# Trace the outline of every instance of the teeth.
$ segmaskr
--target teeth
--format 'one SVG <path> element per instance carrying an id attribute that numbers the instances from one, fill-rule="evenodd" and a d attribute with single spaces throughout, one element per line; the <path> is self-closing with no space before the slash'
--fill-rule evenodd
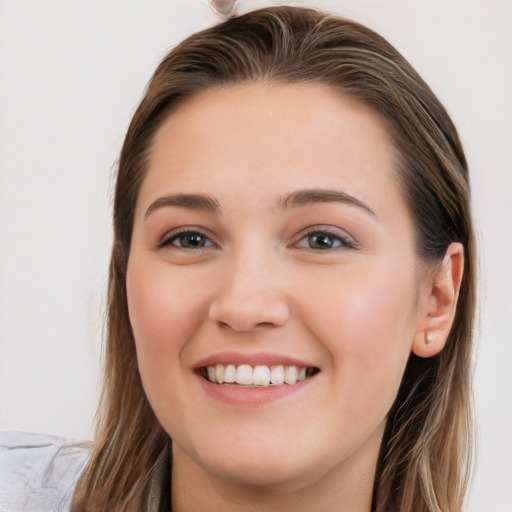
<path id="1" fill-rule="evenodd" d="M 298 376 L 298 371 L 296 366 L 288 366 L 290 367 L 286 367 L 285 371 L 284 378 L 286 384 L 292 385 L 296 384 Z"/>
<path id="2" fill-rule="evenodd" d="M 252 379 L 254 385 L 264 386 L 268 386 L 270 383 L 270 369 L 266 366 L 256 366 L 253 371 Z"/>
<path id="3" fill-rule="evenodd" d="M 247 365 L 240 365 L 236 371 L 236 376 L 235 383 L 243 385 L 249 385 L 253 384 L 253 371 L 251 366 Z"/>
<path id="4" fill-rule="evenodd" d="M 206 367 L 206 376 L 209 381 L 216 384 L 221 384 L 225 383 L 230 384 L 234 383 L 245 386 L 259 386 L 282 385 L 285 383 L 289 385 L 294 385 L 314 373 L 314 369 L 303 367 L 299 368 L 294 365 L 287 366 L 279 365 L 270 367 L 265 365 L 258 365 L 253 367 L 247 364 L 236 366 L 232 364 L 225 365 L 221 364 Z"/>
<path id="5" fill-rule="evenodd" d="M 214 369 L 215 379 L 217 383 L 222 384 L 224 381 L 224 372 L 225 374 L 224 366 L 220 364 L 217 364 Z"/>
<path id="6" fill-rule="evenodd" d="M 230 364 L 226 366 L 224 374 L 224 382 L 229 383 L 234 383 L 236 380 L 236 367 L 232 364 Z"/>
<path id="7" fill-rule="evenodd" d="M 284 382 L 284 368 L 282 365 L 278 365 L 271 368 L 271 383 L 275 385 L 282 385 Z"/>

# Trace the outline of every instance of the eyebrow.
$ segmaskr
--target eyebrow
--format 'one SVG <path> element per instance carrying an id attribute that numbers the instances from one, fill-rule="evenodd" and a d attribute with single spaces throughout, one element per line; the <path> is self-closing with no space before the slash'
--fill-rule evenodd
<path id="1" fill-rule="evenodd" d="M 175 194 L 161 197 L 154 201 L 147 209 L 144 218 L 146 218 L 151 214 L 156 211 L 163 208 L 183 208 L 198 211 L 216 213 L 220 211 L 220 206 L 217 200 L 207 195 L 199 194 Z"/>
<path id="2" fill-rule="evenodd" d="M 367 204 L 347 193 L 340 191 L 328 189 L 304 189 L 293 192 L 278 199 L 277 204 L 279 208 L 284 209 L 298 208 L 317 203 L 344 203 L 361 209 L 373 216 L 377 218 L 376 214 Z M 198 211 L 214 213 L 220 213 L 220 206 L 217 200 L 207 195 L 201 194 L 175 194 L 161 197 L 154 201 L 147 209 L 144 218 L 146 218 L 154 212 L 163 208 L 183 208 Z"/>
<path id="3" fill-rule="evenodd" d="M 344 192 L 330 189 L 302 189 L 281 197 L 278 201 L 278 207 L 284 209 L 297 208 L 317 203 L 344 203 L 358 208 L 363 210 L 377 219 L 376 213 L 365 203 L 353 196 Z"/>

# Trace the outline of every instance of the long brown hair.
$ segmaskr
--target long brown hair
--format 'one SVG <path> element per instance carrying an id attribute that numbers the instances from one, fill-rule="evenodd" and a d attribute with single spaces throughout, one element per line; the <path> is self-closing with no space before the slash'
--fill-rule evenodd
<path id="1" fill-rule="evenodd" d="M 469 200 L 470 193 L 466 160 L 455 128 L 441 103 L 406 60 L 387 41 L 362 25 L 308 9 L 277 7 L 250 12 L 192 36 L 173 49 L 160 63 L 130 124 L 121 153 L 114 202 L 114 240 L 109 277 L 108 318 L 103 389 L 93 450 L 88 464 L 76 488 L 72 511 L 143 510 L 158 457 L 169 450 L 170 439 L 153 414 L 142 387 L 127 307 L 125 278 L 137 195 L 147 169 L 148 154 L 154 134 L 169 115 L 185 99 L 206 88 L 244 82 L 317 83 L 369 105 L 384 119 L 398 154 L 398 179 L 416 226 L 418 258 L 433 264 L 441 261 L 450 242 L 461 242 L 465 250 L 465 269 L 454 323 L 445 348 L 437 356 L 424 360 L 411 354 L 394 407 L 390 411 L 375 479 L 374 508 L 380 512 L 454 512 L 462 510 L 471 462 L 472 434 L 471 394 L 470 389 L 472 330 L 475 301 L 475 248 Z M 169 504 L 169 479 L 162 483 Z"/>

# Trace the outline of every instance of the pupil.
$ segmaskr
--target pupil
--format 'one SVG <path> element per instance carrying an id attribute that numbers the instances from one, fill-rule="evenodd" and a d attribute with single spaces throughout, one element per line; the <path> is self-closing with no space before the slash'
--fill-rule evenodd
<path id="1" fill-rule="evenodd" d="M 326 234 L 315 234 L 310 237 L 310 245 L 315 248 L 323 249 L 332 248 L 333 244 L 332 238 L 330 235 Z"/>
<path id="2" fill-rule="evenodd" d="M 204 241 L 202 235 L 198 234 L 189 234 L 184 237 L 184 245 L 190 247 L 195 247 L 193 248 L 201 247 L 204 245 Z"/>

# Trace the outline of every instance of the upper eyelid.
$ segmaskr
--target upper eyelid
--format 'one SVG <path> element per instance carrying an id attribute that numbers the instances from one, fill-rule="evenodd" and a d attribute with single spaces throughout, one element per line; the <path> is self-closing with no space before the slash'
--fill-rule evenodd
<path id="1" fill-rule="evenodd" d="M 314 225 L 301 231 L 299 235 L 302 239 L 302 237 L 317 233 L 325 233 L 339 238 L 345 240 L 350 240 L 356 243 L 356 239 L 343 229 L 331 226 L 321 225 Z"/>

